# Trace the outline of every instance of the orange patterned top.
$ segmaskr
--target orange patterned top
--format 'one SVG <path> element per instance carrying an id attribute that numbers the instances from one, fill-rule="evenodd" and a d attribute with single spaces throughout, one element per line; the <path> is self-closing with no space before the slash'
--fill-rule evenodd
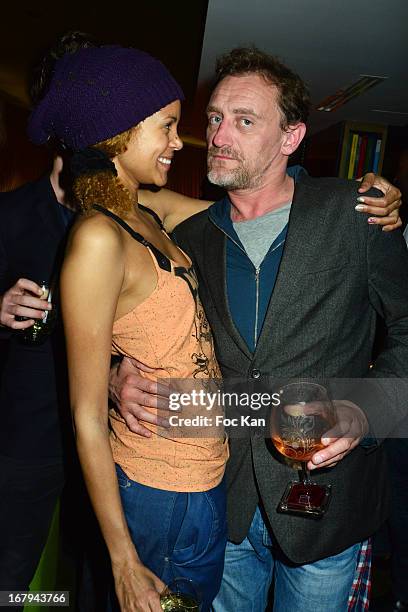
<path id="1" fill-rule="evenodd" d="M 112 344 L 114 353 L 133 357 L 153 369 L 154 373 L 141 372 L 142 376 L 155 380 L 162 379 L 186 379 L 185 388 L 215 388 L 215 379 L 222 377 L 215 356 L 211 331 L 198 295 L 198 285 L 194 269 L 182 267 L 171 261 L 171 270 L 164 270 L 158 264 L 151 247 L 147 246 L 157 271 L 157 285 L 152 294 L 142 303 L 114 323 Z M 153 434 L 151 438 L 146 438 L 130 431 L 116 409 L 110 409 L 111 443 L 114 459 L 131 479 L 145 485 L 161 489 L 186 492 L 209 490 L 219 484 L 223 476 L 228 455 L 228 445 L 221 427 L 215 428 L 210 437 L 199 432 L 199 428 L 172 428 L 165 430 L 144 422 Z M 210 414 L 204 406 L 194 411 L 197 416 L 206 416 Z"/>

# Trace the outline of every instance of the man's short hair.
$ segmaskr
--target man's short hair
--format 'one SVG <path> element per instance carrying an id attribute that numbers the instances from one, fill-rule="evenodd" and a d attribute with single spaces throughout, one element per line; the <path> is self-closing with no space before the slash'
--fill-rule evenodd
<path id="1" fill-rule="evenodd" d="M 310 108 L 310 98 L 308 90 L 300 77 L 275 57 L 261 51 L 255 47 L 236 48 L 218 58 L 216 65 L 216 85 L 227 76 L 237 76 L 255 73 L 260 75 L 269 83 L 275 86 L 278 91 L 278 103 L 282 116 L 281 126 L 284 130 L 290 125 L 306 122 Z"/>

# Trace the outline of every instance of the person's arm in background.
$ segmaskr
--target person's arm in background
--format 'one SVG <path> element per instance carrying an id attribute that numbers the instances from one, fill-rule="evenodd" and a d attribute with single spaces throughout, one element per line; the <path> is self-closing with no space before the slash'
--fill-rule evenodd
<path id="1" fill-rule="evenodd" d="M 368 172 L 361 180 L 359 191 L 361 195 L 356 203 L 357 210 L 371 215 L 368 222 L 383 226 L 384 231 L 392 231 L 402 226 L 398 210 L 401 205 L 401 191 L 382 177 Z M 171 232 L 180 223 L 191 216 L 208 208 L 213 203 L 210 201 L 200 200 L 183 195 L 167 189 L 161 189 L 157 191 L 142 189 L 139 193 L 139 201 L 154 210 L 162 220 L 167 231 Z M 362 195 L 373 187 L 377 188 L 383 193 L 383 197 L 369 197 Z M 297 167 L 292 167 L 288 171 L 296 171 Z"/>
<path id="2" fill-rule="evenodd" d="M 122 612 L 141 610 L 160 611 L 159 594 L 165 585 L 141 563 L 129 533 L 120 498 L 114 462 L 109 440 L 108 417 L 108 386 L 113 322 L 125 272 L 121 238 L 116 228 L 97 216 L 86 219 L 75 227 L 72 233 L 61 275 L 61 301 L 67 347 L 71 404 L 78 454 L 91 500 L 110 554 L 116 590 Z"/>
<path id="3" fill-rule="evenodd" d="M 38 319 L 43 317 L 46 311 L 51 309 L 52 305 L 45 300 L 41 300 L 38 296 L 42 294 L 41 288 L 34 282 L 28 279 L 20 278 L 10 287 L 10 257 L 5 246 L 6 242 L 1 232 L 7 232 L 7 224 L 3 221 L 0 234 L 0 328 L 0 336 L 3 340 L 9 338 L 12 330 L 26 329 L 34 324 L 34 319 Z M 15 316 L 29 317 L 28 321 L 16 321 Z M 7 203 L 2 203 L 4 207 Z"/>

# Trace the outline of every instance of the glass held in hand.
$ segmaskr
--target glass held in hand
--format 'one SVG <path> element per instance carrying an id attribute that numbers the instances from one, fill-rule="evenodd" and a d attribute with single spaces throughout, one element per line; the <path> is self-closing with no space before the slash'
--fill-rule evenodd
<path id="1" fill-rule="evenodd" d="M 179 577 L 175 579 L 168 584 L 167 585 L 161 594 L 160 599 L 161 606 L 164 612 L 199 612 L 201 607 L 201 594 L 196 584 L 191 579 Z"/>
<path id="2" fill-rule="evenodd" d="M 296 381 L 282 387 L 279 391 L 280 401 L 279 405 L 273 407 L 270 424 L 270 432 L 272 441 L 278 451 L 287 458 L 301 462 L 302 468 L 299 481 L 289 483 L 278 506 L 278 511 L 292 513 L 317 518 L 321 518 L 327 510 L 331 494 L 331 485 L 320 485 L 312 481 L 307 467 L 307 463 L 317 451 L 321 450 L 324 446 L 321 440 L 325 433 L 335 425 L 336 419 L 334 407 L 325 388 L 317 383 L 306 381 Z"/>
<path id="3" fill-rule="evenodd" d="M 33 325 L 29 327 L 19 331 L 20 338 L 24 343 L 31 344 L 40 344 L 45 341 L 46 337 L 53 331 L 56 318 L 55 307 L 52 310 L 44 312 L 42 319 L 35 319 Z M 37 297 L 44 299 L 51 303 L 52 297 L 52 292 L 47 281 L 42 280 L 37 282 L 43 293 Z M 15 317 L 19 320 L 27 320 L 27 317 Z"/>

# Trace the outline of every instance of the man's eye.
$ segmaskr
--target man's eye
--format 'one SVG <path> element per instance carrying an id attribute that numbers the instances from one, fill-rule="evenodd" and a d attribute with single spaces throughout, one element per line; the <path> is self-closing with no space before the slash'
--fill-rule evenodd
<path id="1" fill-rule="evenodd" d="M 251 120 L 243 118 L 242 120 L 241 118 L 241 122 L 243 126 L 247 127 L 252 125 L 253 124 Z"/>
<path id="2" fill-rule="evenodd" d="M 212 125 L 219 124 L 221 121 L 221 117 L 217 116 L 210 116 L 208 122 L 209 120 L 209 124 Z"/>

